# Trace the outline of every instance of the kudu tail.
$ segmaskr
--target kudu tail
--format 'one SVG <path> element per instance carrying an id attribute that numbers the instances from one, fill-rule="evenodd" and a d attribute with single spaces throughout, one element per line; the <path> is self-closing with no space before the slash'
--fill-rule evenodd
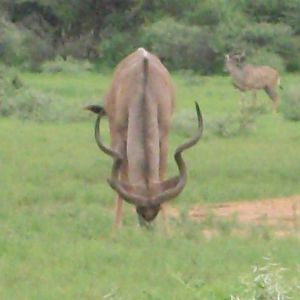
<path id="1" fill-rule="evenodd" d="M 148 79 L 148 74 L 149 64 L 148 55 L 146 51 L 145 51 L 143 59 L 143 73 L 144 77 L 143 82 L 143 97 L 145 97 L 146 88 Z"/>
<path id="2" fill-rule="evenodd" d="M 86 110 L 88 110 L 96 114 L 104 113 L 105 114 L 104 108 L 100 106 L 96 105 L 89 105 L 83 108 Z"/>

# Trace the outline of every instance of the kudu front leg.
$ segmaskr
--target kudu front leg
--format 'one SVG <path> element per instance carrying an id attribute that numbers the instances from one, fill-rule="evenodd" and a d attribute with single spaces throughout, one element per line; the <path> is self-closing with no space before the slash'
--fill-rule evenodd
<path id="1" fill-rule="evenodd" d="M 244 92 L 241 92 L 240 95 L 240 109 L 243 109 L 244 108 L 244 104 L 245 100 Z"/>
<path id="2" fill-rule="evenodd" d="M 122 223 L 122 211 L 123 201 L 122 197 L 118 194 L 116 194 L 115 201 L 114 217 L 113 228 L 113 232 L 115 232 L 121 227 Z M 111 128 L 110 130 L 112 143 L 113 147 L 118 151 L 116 152 L 123 153 L 123 157 L 127 157 L 126 152 L 126 143 L 122 142 L 122 140 L 118 135 L 114 135 L 115 129 Z M 128 164 L 127 160 L 124 160 L 120 168 L 118 176 L 122 181 L 127 181 L 128 177 Z"/>
<path id="3" fill-rule="evenodd" d="M 115 218 L 114 216 L 113 230 L 114 232 L 118 230 L 120 228 L 122 221 L 122 205 L 123 201 L 121 197 L 117 194 L 115 200 L 115 214 L 114 212 Z"/>
<path id="4" fill-rule="evenodd" d="M 168 146 L 165 138 L 165 141 L 161 141 L 160 144 L 160 167 L 159 171 L 160 181 L 162 181 L 165 179 L 165 175 L 167 166 L 167 156 Z M 169 236 L 171 232 L 170 231 L 167 212 L 168 210 L 168 204 L 164 203 L 162 204 L 161 205 L 161 213 L 164 229 L 165 233 Z"/>
<path id="5" fill-rule="evenodd" d="M 257 94 L 255 89 L 252 94 L 253 98 L 252 99 L 252 105 L 255 109 L 256 108 L 257 102 Z"/>

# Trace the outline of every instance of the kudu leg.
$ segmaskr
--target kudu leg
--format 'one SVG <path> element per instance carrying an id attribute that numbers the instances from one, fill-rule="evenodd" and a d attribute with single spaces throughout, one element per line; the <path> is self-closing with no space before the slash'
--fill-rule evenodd
<path id="1" fill-rule="evenodd" d="M 117 194 L 115 198 L 114 223 L 113 221 L 113 232 L 115 232 L 121 227 L 122 223 L 122 213 L 123 199 Z M 116 130 L 112 128 L 110 128 L 111 139 L 113 148 L 118 150 L 119 153 L 124 153 L 124 157 L 126 157 L 126 143 L 120 142 L 117 141 L 122 139 L 119 138 L 118 140 L 118 136 L 112 133 L 117 131 Z M 128 177 L 128 165 L 127 161 L 124 161 L 119 172 L 119 176 L 122 181 L 127 181 Z"/>
<path id="2" fill-rule="evenodd" d="M 252 105 L 255 109 L 256 108 L 257 100 L 257 95 L 256 91 L 253 91 L 253 94 Z"/>
<path id="3" fill-rule="evenodd" d="M 115 198 L 115 214 L 113 226 L 113 231 L 115 231 L 119 229 L 121 227 L 122 223 L 122 209 L 123 199 L 117 194 Z M 120 175 L 119 175 L 122 181 L 127 181 L 128 175 L 128 167 L 127 162 L 124 162 L 124 164 L 121 168 Z"/>
<path id="4" fill-rule="evenodd" d="M 162 182 L 165 178 L 166 169 L 167 165 L 167 155 L 168 147 L 166 139 L 163 139 L 166 141 L 161 141 L 160 144 L 160 164 L 159 173 L 160 179 Z M 170 235 L 170 228 L 169 226 L 167 212 L 168 208 L 168 204 L 164 203 L 165 204 L 161 204 L 161 212 L 164 229 L 166 235 Z"/>
<path id="5" fill-rule="evenodd" d="M 265 91 L 269 97 L 272 101 L 272 111 L 274 115 L 277 111 L 279 102 L 279 98 L 276 91 L 273 88 L 267 87 L 266 86 Z"/>
<path id="6" fill-rule="evenodd" d="M 117 194 L 115 200 L 115 217 L 113 225 L 113 231 L 115 231 L 119 229 L 121 225 L 122 219 L 122 205 L 123 201 L 121 197 Z"/>
<path id="7" fill-rule="evenodd" d="M 245 100 L 245 99 L 243 91 L 240 95 L 240 108 L 243 109 Z"/>

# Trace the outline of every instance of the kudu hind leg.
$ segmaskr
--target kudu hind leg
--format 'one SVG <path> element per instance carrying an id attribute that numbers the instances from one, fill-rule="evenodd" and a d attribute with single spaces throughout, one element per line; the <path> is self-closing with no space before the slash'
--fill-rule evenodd
<path id="1" fill-rule="evenodd" d="M 257 102 L 257 94 L 255 89 L 252 94 L 253 98 L 252 99 L 252 105 L 255 109 L 256 108 Z"/>
<path id="2" fill-rule="evenodd" d="M 265 91 L 271 100 L 272 102 L 272 111 L 274 115 L 277 111 L 279 102 L 279 98 L 276 91 L 273 88 L 267 87 L 266 86 Z"/>

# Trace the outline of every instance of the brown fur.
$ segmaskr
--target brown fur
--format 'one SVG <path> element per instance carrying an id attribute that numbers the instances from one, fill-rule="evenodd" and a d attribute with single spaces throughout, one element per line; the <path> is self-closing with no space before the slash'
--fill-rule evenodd
<path id="1" fill-rule="evenodd" d="M 161 182 L 164 178 L 167 160 L 167 138 L 169 130 L 174 103 L 174 89 L 168 71 L 161 63 L 157 57 L 147 52 L 147 66 L 144 65 L 144 56 L 146 52 L 142 49 L 139 49 L 127 57 L 116 67 L 111 86 L 106 95 L 104 103 L 104 108 L 109 120 L 110 133 L 112 146 L 113 149 L 118 151 L 124 155 L 125 161 L 121 169 L 121 178 L 133 186 L 138 186 L 146 190 L 150 190 L 151 186 Z M 149 215 L 157 214 L 157 209 L 152 213 L 150 210 Z"/>
<path id="2" fill-rule="evenodd" d="M 177 147 L 174 153 L 174 159 L 178 167 L 179 175 L 164 181 L 167 162 L 167 140 L 174 103 L 174 89 L 168 72 L 157 57 L 148 52 L 141 47 L 122 61 L 117 67 L 114 74 L 112 83 L 106 95 L 104 103 L 104 109 L 93 104 L 85 108 L 98 114 L 95 126 L 95 134 L 96 142 L 100 149 L 114 159 L 111 175 L 107 182 L 117 192 L 115 218 L 115 229 L 121 222 L 121 216 L 122 198 L 128 202 L 135 205 L 141 224 L 152 221 L 161 209 L 166 226 L 166 211 L 163 205 L 167 201 L 177 196 L 184 188 L 187 178 L 187 171 L 185 163 L 182 157 L 182 152 L 194 146 L 199 140 L 203 131 L 203 120 L 199 105 L 195 102 L 198 128 L 193 137 Z M 111 140 L 111 149 L 104 145 L 100 133 L 100 125 L 101 117 L 108 116 Z"/>
<path id="3" fill-rule="evenodd" d="M 274 69 L 268 66 L 254 66 L 249 64 L 245 64 L 239 67 L 238 65 L 238 61 L 236 58 L 226 54 L 225 59 L 225 69 L 229 72 L 231 76 L 233 81 L 233 85 L 237 88 L 242 92 L 253 91 L 253 101 L 256 102 L 256 91 L 263 88 L 273 102 L 273 111 L 275 112 L 277 109 L 279 100 L 276 89 L 280 81 L 278 72 Z"/>

